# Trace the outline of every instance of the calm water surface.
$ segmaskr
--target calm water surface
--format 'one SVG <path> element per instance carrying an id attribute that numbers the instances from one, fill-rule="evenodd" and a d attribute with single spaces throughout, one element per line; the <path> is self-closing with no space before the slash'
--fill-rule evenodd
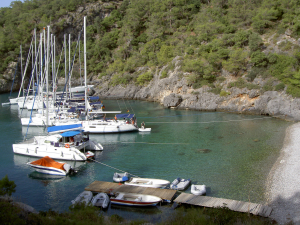
<path id="1" fill-rule="evenodd" d="M 104 146 L 104 152 L 96 152 L 96 160 L 110 166 L 130 173 L 140 177 L 167 179 L 171 182 L 178 177 L 191 179 L 193 184 L 205 184 L 207 188 L 207 195 L 211 196 L 258 203 L 264 203 L 265 182 L 269 171 L 277 158 L 283 142 L 286 128 L 293 123 L 267 117 L 233 114 L 217 112 L 206 112 L 166 109 L 157 103 L 137 101 L 111 100 L 104 100 L 106 110 L 121 110 L 125 112 L 129 109 L 131 113 L 136 113 L 139 125 L 143 120 L 152 129 L 151 133 L 132 133 L 97 135 L 90 135 L 90 138 L 96 140 Z M 69 176 L 58 179 L 49 179 L 49 176 L 38 174 L 25 164 L 36 159 L 14 154 L 12 150 L 12 144 L 22 140 L 27 133 L 27 138 L 41 133 L 45 134 L 43 128 L 32 128 L 22 127 L 19 117 L 31 114 L 26 110 L 21 111 L 15 106 L 0 106 L 1 143 L 0 172 L 0 179 L 6 175 L 17 184 L 16 191 L 13 196 L 40 211 L 53 210 L 62 212 L 68 210 L 71 201 L 91 183 L 96 180 L 112 182 L 112 176 L 117 170 L 98 163 L 91 163 L 75 162 L 71 163 L 80 171 L 74 176 Z M 103 214 L 108 215 L 117 214 L 128 219 L 146 219 L 155 222 L 165 218 L 173 211 L 170 204 L 161 206 L 141 209 L 132 207 L 123 207 L 111 206 Z M 9 94 L 1 94 L 0 102 L 6 102 Z M 184 192 L 190 193 L 190 188 Z"/>

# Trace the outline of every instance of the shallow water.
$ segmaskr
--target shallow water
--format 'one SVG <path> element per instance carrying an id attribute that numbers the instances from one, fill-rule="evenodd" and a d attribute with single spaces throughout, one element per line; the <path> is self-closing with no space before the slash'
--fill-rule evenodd
<path id="1" fill-rule="evenodd" d="M 58 179 L 51 179 L 47 176 L 35 172 L 25 163 L 36 159 L 14 154 L 12 150 L 12 144 L 22 140 L 26 133 L 28 138 L 34 135 L 44 133 L 44 128 L 32 128 L 22 127 L 19 118 L 21 113 L 16 106 L 4 106 L 0 107 L 1 140 L 0 179 L 7 174 L 10 180 L 15 181 L 17 188 L 13 196 L 32 206 L 38 211 L 51 209 L 62 212 L 69 209 L 70 202 L 91 183 L 96 180 L 112 182 L 113 173 L 119 170 L 125 171 L 140 177 L 167 179 L 171 182 L 178 177 L 191 179 L 193 184 L 205 184 L 207 188 L 207 195 L 211 196 L 258 203 L 264 203 L 265 184 L 269 171 L 279 155 L 279 151 L 282 146 L 286 128 L 292 123 L 268 117 L 234 114 L 218 112 L 206 112 L 164 109 L 161 105 L 152 102 L 115 100 L 104 100 L 105 110 L 121 110 L 125 112 L 129 109 L 131 113 L 136 113 L 139 126 L 142 121 L 153 130 L 149 133 L 131 133 L 96 135 L 90 135 L 91 139 L 98 140 L 104 147 L 104 152 L 96 152 L 96 160 L 112 167 L 108 167 L 98 163 L 90 163 L 74 162 L 74 166 L 78 168 L 78 174 Z M 103 214 L 107 215 L 118 214 L 124 218 L 137 219 L 148 219 L 155 222 L 165 218 L 168 214 L 173 212 L 170 204 L 161 206 L 140 209 L 133 207 L 110 206 Z M 8 95 L 3 93 L 0 97 L 0 102 L 6 102 Z M 30 112 L 24 110 L 21 116 L 29 116 Z M 190 193 L 190 187 L 185 192 Z"/>

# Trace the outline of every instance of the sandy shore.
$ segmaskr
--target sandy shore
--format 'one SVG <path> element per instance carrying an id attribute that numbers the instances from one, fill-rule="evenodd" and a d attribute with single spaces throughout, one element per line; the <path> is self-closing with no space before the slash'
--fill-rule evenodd
<path id="1" fill-rule="evenodd" d="M 267 193 L 268 205 L 273 208 L 273 210 L 270 217 L 275 220 L 280 224 L 285 224 L 292 221 L 295 224 L 300 224 L 300 123 L 296 123 L 287 128 L 283 146 L 281 150 L 280 156 L 274 165 L 269 175 L 267 183 Z"/>

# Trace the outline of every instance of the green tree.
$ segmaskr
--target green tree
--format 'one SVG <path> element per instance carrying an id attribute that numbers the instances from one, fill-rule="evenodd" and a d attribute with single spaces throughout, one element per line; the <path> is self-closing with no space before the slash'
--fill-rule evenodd
<path id="1" fill-rule="evenodd" d="M 15 185 L 14 181 L 9 181 L 7 174 L 1 181 L 0 179 L 0 195 L 6 195 L 10 196 L 15 192 L 16 184 Z"/>

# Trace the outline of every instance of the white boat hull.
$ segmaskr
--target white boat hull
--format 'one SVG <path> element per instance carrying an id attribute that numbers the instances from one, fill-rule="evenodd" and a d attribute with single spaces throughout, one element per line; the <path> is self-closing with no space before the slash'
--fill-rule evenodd
<path id="1" fill-rule="evenodd" d="M 48 167 L 37 165 L 33 165 L 29 163 L 27 164 L 29 165 L 38 172 L 41 173 L 52 175 L 56 175 L 65 176 L 68 174 L 67 171 L 52 167 Z"/>
<path id="2" fill-rule="evenodd" d="M 206 186 L 204 185 L 196 185 L 192 184 L 191 189 L 191 193 L 195 195 L 202 195 L 206 194 Z"/>
<path id="3" fill-rule="evenodd" d="M 159 179 L 147 178 L 136 178 L 134 177 L 129 180 L 130 181 L 123 183 L 126 185 L 140 186 L 145 187 L 159 188 L 163 188 L 170 184 L 170 182 L 166 180 Z"/>
<path id="4" fill-rule="evenodd" d="M 107 194 L 105 193 L 98 193 L 96 196 L 95 195 L 91 201 L 91 204 L 94 206 L 105 208 L 107 208 L 109 204 L 110 200 Z"/>
<path id="5" fill-rule="evenodd" d="M 138 128 L 139 132 L 151 132 L 151 128 L 139 128 L 139 130 Z"/>
<path id="6" fill-rule="evenodd" d="M 125 193 L 119 192 L 121 193 L 116 193 L 116 197 L 111 197 L 110 201 L 111 201 L 112 204 L 115 204 L 129 206 L 154 206 L 158 204 L 158 203 L 162 201 L 162 199 L 158 197 L 151 195 L 138 194 L 130 193 Z"/>
<path id="7" fill-rule="evenodd" d="M 39 145 L 32 143 L 25 144 L 19 143 L 21 144 L 14 144 L 12 145 L 14 153 L 24 155 L 42 158 L 43 157 L 48 156 L 54 159 L 67 160 L 81 161 L 85 161 L 87 158 L 84 154 L 77 149 L 72 147 L 70 148 L 60 147 L 56 147 L 49 145 Z"/>
<path id="8" fill-rule="evenodd" d="M 72 204 L 75 205 L 73 204 L 84 203 L 86 205 L 88 205 L 91 200 L 93 196 L 93 195 L 91 191 L 84 191 L 78 195 L 75 199 L 71 201 Z"/>
<path id="9" fill-rule="evenodd" d="M 83 131 L 86 133 L 113 133 L 128 132 L 137 131 L 138 129 L 135 125 L 131 124 L 121 123 L 113 121 L 108 122 L 102 121 L 97 121 L 93 120 L 91 121 L 83 121 L 82 125 L 83 127 Z"/>

